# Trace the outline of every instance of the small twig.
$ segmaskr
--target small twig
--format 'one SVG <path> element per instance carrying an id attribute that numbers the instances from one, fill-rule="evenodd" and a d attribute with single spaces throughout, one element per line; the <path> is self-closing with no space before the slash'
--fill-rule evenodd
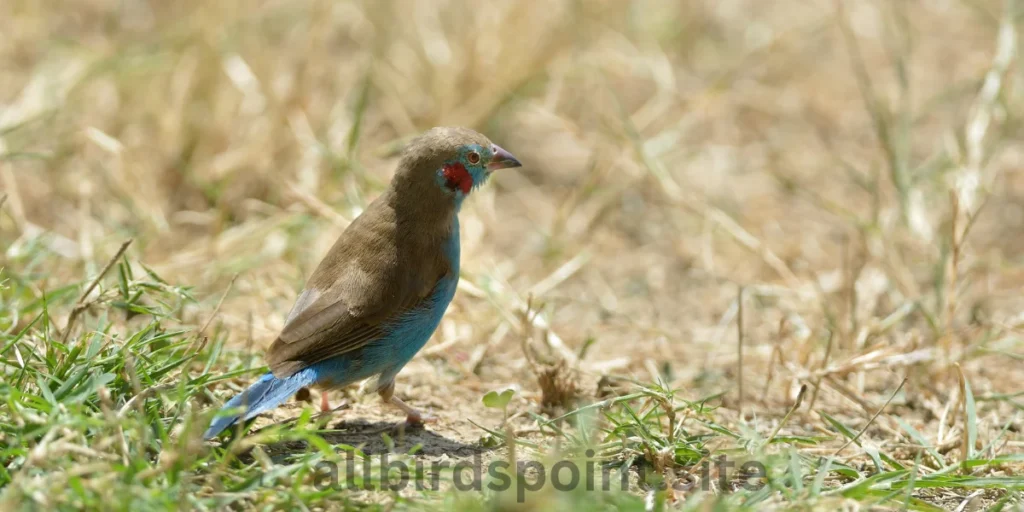
<path id="1" fill-rule="evenodd" d="M 440 343 L 435 344 L 427 349 L 423 350 L 422 354 L 425 356 L 439 356 L 443 357 L 447 352 L 449 348 L 461 341 L 461 337 L 457 336 L 454 336 Z"/>
<path id="2" fill-rule="evenodd" d="M 715 222 L 720 226 L 740 244 L 756 254 L 793 288 L 799 288 L 801 282 L 783 259 L 774 253 L 770 247 L 752 234 L 725 212 L 695 194 L 690 194 L 673 178 L 659 159 L 647 151 L 635 126 L 619 105 L 628 134 L 646 170 L 656 178 L 663 193 L 676 205 L 691 212 L 704 219 Z"/>
<path id="3" fill-rule="evenodd" d="M 744 333 L 743 327 L 744 325 L 744 309 L 743 304 L 744 286 L 739 286 L 737 301 L 738 302 L 737 321 L 737 345 L 738 359 L 737 363 L 738 395 L 738 403 L 737 407 L 741 420 L 743 417 L 744 392 L 743 377 L 743 355 Z"/>
<path id="4" fill-rule="evenodd" d="M 782 365 L 782 356 L 780 346 L 779 346 L 784 337 L 785 329 L 788 323 L 788 317 L 783 317 L 780 321 L 778 335 L 772 347 L 772 351 L 769 358 L 766 381 L 761 396 L 762 403 L 766 400 L 768 391 L 774 378 L 776 362 L 778 359 L 778 364 Z"/>
<path id="5" fill-rule="evenodd" d="M 787 422 L 789 418 L 800 406 L 807 389 L 807 384 L 802 384 L 794 403 L 773 431 L 764 445 L 769 445 L 772 441 Z"/>
<path id="6" fill-rule="evenodd" d="M 869 420 L 867 423 L 857 434 L 841 447 L 832 454 L 834 458 L 852 443 L 856 442 L 861 436 L 871 425 L 875 420 L 891 402 L 904 386 L 908 379 L 905 377 L 897 388 L 888 399 Z"/>
<path id="7" fill-rule="evenodd" d="M 959 235 L 959 242 L 962 246 L 967 239 L 980 214 L 984 211 L 989 202 L 989 198 L 992 196 L 986 195 L 982 200 L 978 207 L 972 212 L 968 211 L 964 213 L 967 217 L 967 222 L 964 228 Z"/>
<path id="8" fill-rule="evenodd" d="M 871 118 L 877 142 L 885 156 L 893 184 L 898 194 L 902 222 L 909 224 L 910 183 L 906 170 L 905 161 L 895 141 L 896 136 L 891 133 L 893 128 L 889 123 L 887 109 L 876 92 L 871 77 L 872 76 L 849 21 L 844 0 L 836 0 L 836 18 L 863 104 Z"/>
<path id="9" fill-rule="evenodd" d="M 968 411 L 968 400 L 967 381 L 962 368 L 959 363 L 953 363 L 957 372 L 960 395 L 959 405 L 962 413 L 963 427 L 961 434 L 960 446 L 961 450 L 961 463 L 965 463 L 969 459 L 974 448 L 971 444 L 971 428 L 970 417 Z"/>
<path id="10" fill-rule="evenodd" d="M 201 341 L 201 344 L 198 350 L 196 350 L 197 353 L 204 348 L 208 340 L 204 335 L 205 332 L 219 312 L 228 294 L 232 288 L 234 283 L 238 276 L 238 272 L 232 276 L 232 277 L 226 288 L 222 294 L 215 308 L 210 316 L 196 334 L 195 337 L 189 348 L 190 351 L 197 341 Z"/>
<path id="11" fill-rule="evenodd" d="M 521 323 L 521 328 L 526 332 L 533 332 L 533 328 L 539 330 L 544 334 L 542 338 L 548 346 L 560 355 L 570 366 L 579 367 L 580 361 L 576 353 L 569 349 L 560 336 L 553 332 L 548 321 L 542 313 L 532 309 L 528 302 L 532 300 L 532 294 L 529 294 L 527 303 L 525 303 L 515 295 L 512 296 L 513 307 L 520 313 L 524 323 Z M 525 340 L 531 336 L 524 336 Z"/>
<path id="12" fill-rule="evenodd" d="M 497 293 L 488 293 L 465 276 L 460 279 L 459 288 L 475 296 L 487 298 L 496 306 L 513 328 L 517 329 L 523 340 L 531 339 L 535 328 L 543 333 L 543 338 L 545 342 L 551 349 L 559 354 L 570 366 L 578 368 L 581 362 L 576 353 L 567 346 L 563 340 L 552 328 L 545 315 L 532 309 L 530 303 L 533 297 L 531 293 L 527 293 L 527 301 L 523 300 L 506 282 L 492 275 L 495 280 L 491 283 L 490 288 Z M 499 293 L 503 293 L 508 298 L 504 300 L 499 299 Z"/>
<path id="13" fill-rule="evenodd" d="M 314 195 L 289 182 L 285 184 L 289 191 L 302 203 L 310 210 L 320 216 L 330 221 L 337 226 L 346 226 L 351 223 L 351 220 L 342 215 Z"/>
<path id="14" fill-rule="evenodd" d="M 117 414 L 117 418 L 124 418 L 128 412 L 139 403 L 139 401 L 144 400 L 157 394 L 177 387 L 177 383 L 173 384 L 167 384 L 144 388 L 140 393 L 136 394 L 123 405 Z"/>
<path id="15" fill-rule="evenodd" d="M 237 272 L 232 277 L 225 290 L 222 294 L 214 310 L 197 334 L 199 336 L 203 335 L 215 317 L 216 317 L 233 285 L 238 276 Z"/>
<path id="16" fill-rule="evenodd" d="M 968 495 L 963 500 L 960 504 L 953 512 L 962 512 L 967 509 L 968 506 L 974 503 L 978 497 L 984 494 L 985 490 L 979 489 Z M 972 510 L 974 509 L 972 506 Z"/>
<path id="17" fill-rule="evenodd" d="M 764 262 L 769 266 L 793 288 L 799 288 L 801 282 L 787 264 L 763 242 L 741 226 L 737 221 L 721 210 L 705 204 L 707 210 L 697 212 L 714 220 L 722 227 L 739 243 L 759 255 Z M 684 202 L 683 207 L 689 206 Z"/>
<path id="18" fill-rule="evenodd" d="M 98 284 L 103 277 L 123 254 L 127 248 L 133 241 L 133 239 L 129 238 L 120 247 L 114 256 L 110 259 L 102 270 L 92 282 L 88 288 L 83 292 L 78 301 L 80 305 Z"/>
<path id="19" fill-rule="evenodd" d="M 958 275 L 958 266 L 961 255 L 961 248 L 958 233 L 958 220 L 960 212 L 960 204 L 959 197 L 955 190 L 950 190 L 951 212 L 950 226 L 951 246 L 951 257 L 949 281 L 946 302 L 947 309 L 946 313 L 945 330 L 943 334 L 943 338 L 948 355 L 950 347 L 952 326 L 956 307 L 956 302 Z"/>
<path id="20" fill-rule="evenodd" d="M 557 287 L 562 283 L 577 273 L 590 259 L 590 253 L 586 251 L 582 251 L 574 257 L 564 263 L 549 275 L 535 284 L 530 288 L 529 293 L 535 296 L 542 297 Z"/>
<path id="21" fill-rule="evenodd" d="M 872 408 L 872 404 L 863 398 L 856 392 L 836 379 L 833 375 L 826 375 L 823 380 L 840 394 L 858 405 L 863 411 L 866 418 L 871 414 Z"/>
<path id="22" fill-rule="evenodd" d="M 477 374 L 479 368 L 487 354 L 492 348 L 498 346 L 508 333 L 510 329 L 509 323 L 502 322 L 496 329 L 486 344 L 478 345 L 471 354 L 466 366 L 471 373 Z"/>
<path id="23" fill-rule="evenodd" d="M 959 399 L 960 387 L 954 387 L 951 391 L 951 396 L 946 400 L 942 410 L 938 417 L 938 424 L 935 445 L 940 446 L 947 444 L 945 440 L 947 434 L 946 429 L 947 427 L 951 428 L 955 420 L 949 415 L 954 406 L 959 406 Z"/>
<path id="24" fill-rule="evenodd" d="M 985 164 L 985 140 L 1000 103 L 1008 72 L 1012 67 L 1017 51 L 1017 33 L 1013 15 L 1014 7 L 1013 2 L 1007 2 L 1006 13 L 1000 24 L 996 40 L 996 53 L 975 98 L 964 131 L 965 160 L 962 164 L 956 177 L 957 194 L 962 201 L 966 210 L 972 210 L 978 194 L 978 189 L 983 187 L 982 171 Z"/>
<path id="25" fill-rule="evenodd" d="M 85 300 L 95 288 L 105 275 L 121 257 L 129 246 L 134 240 L 129 237 L 120 247 L 114 256 L 109 260 L 105 266 L 81 295 L 71 313 L 62 335 L 62 343 L 66 341 L 77 318 L 86 308 Z"/>
<path id="26" fill-rule="evenodd" d="M 834 331 L 829 330 L 829 333 L 824 357 L 820 365 L 820 370 L 824 370 L 827 366 L 829 361 L 832 349 L 834 336 Z M 808 410 L 813 410 L 820 388 L 821 382 L 821 376 L 814 382 L 814 388 L 808 408 Z"/>
<path id="27" fill-rule="evenodd" d="M 843 292 L 846 303 L 846 309 L 845 313 L 847 317 L 841 328 L 842 333 L 841 338 L 843 347 L 847 348 L 851 347 L 850 341 L 856 331 L 857 316 L 856 291 L 856 279 L 853 275 L 850 237 L 845 235 L 842 237 L 842 256 L 841 263 L 844 288 Z"/>

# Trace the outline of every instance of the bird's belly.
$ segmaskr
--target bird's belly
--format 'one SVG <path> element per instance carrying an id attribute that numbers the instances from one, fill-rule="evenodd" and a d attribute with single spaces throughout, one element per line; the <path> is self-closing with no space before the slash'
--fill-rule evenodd
<path id="1" fill-rule="evenodd" d="M 426 343 L 436 329 L 454 295 L 458 280 L 457 273 L 454 278 L 446 277 L 439 283 L 430 299 L 423 307 L 405 314 L 392 324 L 386 335 L 368 344 L 361 349 L 319 363 L 312 369 L 316 372 L 315 387 L 321 389 L 334 389 L 378 375 L 381 382 L 386 382 L 393 378 L 414 356 Z"/>
<path id="2" fill-rule="evenodd" d="M 458 278 L 457 273 L 439 282 L 425 307 L 407 313 L 395 323 L 389 331 L 388 335 L 367 347 L 374 350 L 381 358 L 389 361 L 392 367 L 395 363 L 399 368 L 409 361 L 424 346 L 436 329 L 453 297 L 457 286 Z"/>

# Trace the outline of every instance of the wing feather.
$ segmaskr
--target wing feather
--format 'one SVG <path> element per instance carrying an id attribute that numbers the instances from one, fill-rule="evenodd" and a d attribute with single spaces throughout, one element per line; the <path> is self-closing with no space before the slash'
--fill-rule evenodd
<path id="1" fill-rule="evenodd" d="M 327 359 L 358 350 L 386 334 L 389 321 L 418 306 L 430 293 L 436 284 L 450 269 L 439 247 L 441 238 L 435 233 L 405 233 L 385 199 L 379 198 L 347 228 L 312 275 L 289 315 L 284 328 L 269 349 L 266 358 L 272 372 L 279 378 L 286 377 L 308 366 Z"/>

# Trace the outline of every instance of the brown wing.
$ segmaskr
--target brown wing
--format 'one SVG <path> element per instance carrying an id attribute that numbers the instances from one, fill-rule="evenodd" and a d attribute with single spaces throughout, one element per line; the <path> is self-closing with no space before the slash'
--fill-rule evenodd
<path id="1" fill-rule="evenodd" d="M 378 199 L 347 228 L 312 275 L 289 315 L 284 328 L 267 352 L 266 358 L 272 372 L 279 378 L 286 377 L 312 364 L 359 349 L 381 336 L 388 321 L 415 307 L 425 298 L 449 268 L 437 243 L 438 237 L 404 232 L 386 201 Z"/>

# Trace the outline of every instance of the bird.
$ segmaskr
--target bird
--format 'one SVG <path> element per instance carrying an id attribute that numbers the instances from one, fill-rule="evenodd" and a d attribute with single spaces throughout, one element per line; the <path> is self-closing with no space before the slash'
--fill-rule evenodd
<path id="1" fill-rule="evenodd" d="M 464 200 L 496 170 L 521 167 L 521 161 L 480 133 L 464 127 L 434 127 L 410 141 L 403 150 L 389 186 L 345 229 L 301 289 L 281 331 L 264 354 L 269 371 L 225 404 L 211 422 L 203 437 L 208 441 L 238 422 L 245 422 L 278 406 L 304 387 L 323 389 L 321 410 L 330 410 L 326 391 L 361 381 L 370 382 L 384 402 L 405 412 L 407 424 L 416 425 L 433 420 L 394 395 L 396 375 L 431 338 L 455 294 L 460 270 L 459 212 Z"/>

